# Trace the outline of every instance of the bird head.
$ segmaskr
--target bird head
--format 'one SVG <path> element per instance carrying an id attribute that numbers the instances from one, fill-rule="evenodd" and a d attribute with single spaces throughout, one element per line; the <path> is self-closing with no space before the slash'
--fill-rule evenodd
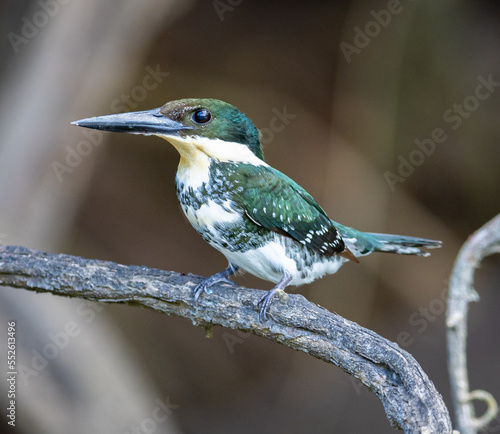
<path id="1" fill-rule="evenodd" d="M 232 105 L 216 99 L 184 99 L 169 102 L 157 109 L 93 117 L 72 122 L 78 126 L 106 131 L 159 136 L 171 142 L 184 158 L 190 158 L 197 153 L 201 152 L 212 158 L 223 161 L 250 161 L 256 158 L 260 160 L 264 159 L 258 130 L 247 116 Z"/>

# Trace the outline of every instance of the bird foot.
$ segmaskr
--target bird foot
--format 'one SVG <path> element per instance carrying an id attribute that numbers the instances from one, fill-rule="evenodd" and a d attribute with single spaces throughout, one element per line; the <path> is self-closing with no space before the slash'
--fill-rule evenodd
<path id="1" fill-rule="evenodd" d="M 269 291 L 261 298 L 257 304 L 257 306 L 261 306 L 259 314 L 259 318 L 262 323 L 267 319 L 267 314 L 269 310 L 272 299 L 278 294 L 281 301 L 286 301 L 288 298 L 288 294 L 285 293 L 284 288 L 291 282 L 292 278 L 291 274 L 285 271 L 283 277 L 281 280 L 274 288 Z"/>
<path id="2" fill-rule="evenodd" d="M 261 306 L 259 314 L 259 318 L 262 323 L 267 319 L 267 314 L 269 310 L 272 300 L 277 294 L 280 301 L 285 302 L 288 298 L 288 296 L 283 289 L 276 287 L 269 291 L 261 298 L 257 304 L 257 306 Z"/>
<path id="3" fill-rule="evenodd" d="M 193 290 L 193 297 L 196 304 L 199 298 L 202 293 L 211 294 L 213 291 L 209 288 L 217 283 L 222 282 L 233 284 L 233 282 L 227 278 L 232 275 L 237 271 L 237 267 L 233 266 L 229 266 L 228 268 L 207 278 L 197 285 Z"/>

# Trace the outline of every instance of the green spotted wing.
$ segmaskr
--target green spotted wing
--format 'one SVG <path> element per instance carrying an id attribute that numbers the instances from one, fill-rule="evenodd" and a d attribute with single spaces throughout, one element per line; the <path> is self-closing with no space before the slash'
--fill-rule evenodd
<path id="1" fill-rule="evenodd" d="M 309 193 L 285 175 L 269 166 L 255 166 L 247 164 L 239 164 L 237 172 L 242 179 L 243 189 L 241 196 L 241 203 L 247 216 L 256 224 L 291 238 L 322 254 L 329 256 L 342 252 L 346 249 L 342 238 L 330 219 Z"/>

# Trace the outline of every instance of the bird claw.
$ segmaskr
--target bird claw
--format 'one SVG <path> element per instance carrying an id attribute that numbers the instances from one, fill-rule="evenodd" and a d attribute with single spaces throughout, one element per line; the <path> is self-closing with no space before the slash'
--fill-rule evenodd
<path id="1" fill-rule="evenodd" d="M 280 299 L 285 300 L 287 299 L 287 295 L 283 289 L 290 283 L 292 279 L 292 275 L 285 271 L 283 277 L 277 285 L 272 289 L 264 294 L 257 304 L 257 306 L 261 305 L 259 316 L 260 321 L 263 322 L 267 319 L 267 314 L 270 308 L 271 302 L 274 297 L 278 294 Z"/>
<path id="2" fill-rule="evenodd" d="M 210 278 L 203 280 L 200 284 L 199 284 L 193 289 L 193 293 L 195 304 L 198 300 L 201 294 L 204 292 L 207 294 L 210 294 L 214 292 L 208 287 L 213 283 L 208 282 Z"/>
<path id="3" fill-rule="evenodd" d="M 263 297 L 261 297 L 261 298 L 257 304 L 257 306 L 261 305 L 261 307 L 259 313 L 259 318 L 261 322 L 265 322 L 267 318 L 267 314 L 270 308 L 271 302 L 274 297 L 280 290 L 281 289 L 274 288 L 273 289 L 265 293 Z"/>
<path id="4" fill-rule="evenodd" d="M 214 292 L 209 288 L 217 283 L 221 282 L 225 282 L 231 284 L 235 284 L 225 276 L 227 270 L 216 274 L 207 278 L 197 285 L 193 290 L 193 297 L 196 304 L 200 296 L 203 292 L 207 294 L 211 294 Z"/>

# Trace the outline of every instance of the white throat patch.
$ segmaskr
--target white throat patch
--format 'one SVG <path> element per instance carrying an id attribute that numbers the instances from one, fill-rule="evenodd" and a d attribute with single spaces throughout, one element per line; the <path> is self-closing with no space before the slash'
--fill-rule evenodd
<path id="1" fill-rule="evenodd" d="M 194 136 L 183 138 L 177 136 L 163 135 L 158 135 L 170 142 L 178 150 L 182 157 L 194 157 L 193 153 L 202 152 L 209 157 L 222 162 L 229 162 L 246 163 L 256 165 L 269 166 L 264 161 L 259 158 L 245 145 L 235 142 L 229 142 L 218 139 L 211 139 L 204 137 Z"/>

